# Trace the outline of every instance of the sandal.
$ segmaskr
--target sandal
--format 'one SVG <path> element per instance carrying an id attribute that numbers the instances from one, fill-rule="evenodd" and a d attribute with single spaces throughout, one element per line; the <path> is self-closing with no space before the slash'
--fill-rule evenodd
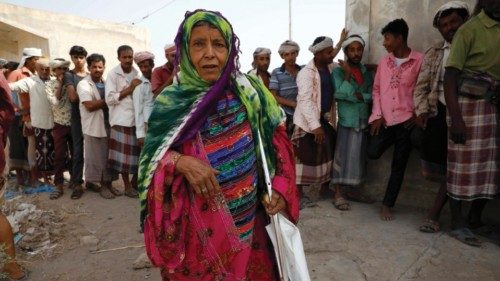
<path id="1" fill-rule="evenodd" d="M 132 198 L 138 198 L 138 193 L 135 189 L 131 188 L 129 188 L 125 190 L 124 195 Z"/>
<path id="2" fill-rule="evenodd" d="M 53 192 L 50 193 L 49 197 L 52 201 L 53 200 L 60 198 L 64 193 L 63 190 L 63 186 L 58 185 Z"/>
<path id="3" fill-rule="evenodd" d="M 350 210 L 350 204 L 342 197 L 341 197 L 337 199 L 333 199 L 332 203 L 335 207 L 337 209 L 342 211 L 346 211 Z"/>
<path id="4" fill-rule="evenodd" d="M 114 188 L 111 184 L 108 188 L 111 193 L 116 196 L 120 196 L 124 195 L 124 192 L 121 191 L 115 188 Z"/>
<path id="5" fill-rule="evenodd" d="M 313 202 L 308 196 L 302 196 L 300 199 L 300 204 L 299 208 L 301 209 L 315 207 L 317 206 L 317 203 Z"/>
<path id="6" fill-rule="evenodd" d="M 440 226 L 439 222 L 429 219 L 425 219 L 421 226 L 419 228 L 420 231 L 426 233 L 436 233 L 440 231 Z"/>
<path id="7" fill-rule="evenodd" d="M 476 247 L 480 247 L 482 244 L 481 240 L 480 240 L 472 233 L 470 229 L 466 228 L 459 228 L 461 229 L 456 229 L 449 232 L 449 235 L 454 238 L 465 244 Z"/>
<path id="8" fill-rule="evenodd" d="M 86 182 L 85 185 L 86 189 L 94 192 L 98 193 L 102 191 L 102 187 L 98 185 L 91 182 Z"/>
<path id="9" fill-rule="evenodd" d="M 76 200 L 81 198 L 84 192 L 84 191 L 81 185 L 75 185 L 73 189 L 73 191 L 71 195 L 71 199 Z"/>
<path id="10" fill-rule="evenodd" d="M 115 197 L 115 195 L 111 192 L 110 188 L 103 187 L 99 193 L 101 197 L 102 197 L 106 199 L 114 199 Z"/>

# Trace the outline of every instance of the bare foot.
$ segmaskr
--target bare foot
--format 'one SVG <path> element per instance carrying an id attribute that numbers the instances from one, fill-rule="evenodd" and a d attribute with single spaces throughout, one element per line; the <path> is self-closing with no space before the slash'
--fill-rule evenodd
<path id="1" fill-rule="evenodd" d="M 22 269 L 20 265 L 15 262 L 8 262 L 4 267 L 4 272 L 8 275 L 10 279 L 17 280 L 18 280 L 24 277 L 25 274 Z"/>
<path id="2" fill-rule="evenodd" d="M 390 221 L 394 220 L 394 217 L 390 209 L 390 207 L 383 205 L 382 205 L 380 213 L 380 219 L 384 221 Z"/>

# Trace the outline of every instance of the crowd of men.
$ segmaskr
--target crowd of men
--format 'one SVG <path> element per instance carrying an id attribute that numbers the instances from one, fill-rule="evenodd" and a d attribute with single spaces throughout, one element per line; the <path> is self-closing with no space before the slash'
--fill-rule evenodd
<path id="1" fill-rule="evenodd" d="M 18 187 L 38 185 L 43 183 L 54 184 L 55 190 L 50 194 L 50 199 L 56 199 L 64 195 L 64 172 L 69 170 L 70 178 L 71 199 L 80 199 L 85 189 L 83 185 L 84 181 L 86 189 L 99 192 L 102 197 L 110 199 L 123 194 L 110 184 L 121 175 L 124 187 L 124 195 L 135 198 L 137 194 L 137 175 L 139 154 L 146 133 L 148 117 L 151 113 L 155 94 L 160 92 L 173 81 L 175 46 L 170 44 L 165 47 L 166 64 L 154 69 L 154 55 L 146 51 L 134 53 L 130 46 L 125 45 L 118 47 L 117 54 L 120 64 L 110 70 L 105 80 L 103 76 L 106 65 L 106 59 L 100 54 L 88 54 L 84 47 L 74 45 L 69 51 L 70 61 L 60 58 L 50 60 L 44 57 L 40 49 L 34 48 L 25 48 L 20 62 L 17 66 L 10 62 L 4 65 L 4 74 L 8 80 L 15 106 L 15 118 L 14 125 L 9 131 L 10 154 L 9 167 L 16 172 Z M 74 68 L 68 69 L 72 61 Z M 140 72 L 133 65 L 134 61 L 138 67 Z"/>
<path id="2" fill-rule="evenodd" d="M 500 42 L 499 1 L 479 1 L 471 14 L 467 3 L 460 1 L 450 1 L 439 8 L 430 24 L 440 32 L 442 40 L 422 54 L 408 46 L 409 27 L 403 19 L 393 20 L 382 29 L 383 45 L 387 52 L 376 66 L 361 64 L 366 41 L 359 35 L 343 33 L 335 47 L 331 38 L 323 36 L 316 38 L 309 48 L 314 57 L 306 66 L 295 64 L 300 48 L 297 43 L 288 40 L 282 43 L 278 52 L 284 63 L 269 74 L 270 49 L 258 47 L 254 53 L 253 70 L 248 72 L 259 76 L 285 111 L 287 128 L 296 152 L 296 174 L 302 208 L 316 205 L 304 194 L 303 189 L 313 184 L 321 184 L 321 195 L 332 196 L 332 202 L 338 210 L 350 210 L 348 199 L 360 201 L 372 201 L 358 192 L 344 191 L 342 186 L 358 186 L 366 179 L 366 159 L 378 159 L 389 147 L 394 146 L 391 170 L 379 217 L 386 222 L 395 219 L 392 210 L 400 191 L 411 150 L 417 149 L 421 157 L 421 171 L 425 178 L 441 184 L 432 207 L 419 229 L 423 232 L 433 233 L 440 231 L 439 216 L 446 202 L 450 201 L 452 221 L 450 235 L 469 245 L 478 246 L 482 243 L 474 233 L 491 233 L 492 229 L 480 220 L 487 201 L 500 195 L 500 151 L 499 102 L 500 54 L 494 49 Z M 473 202 L 466 220 L 462 215 L 463 201 Z M 334 58 L 341 49 L 347 59 L 333 63 Z"/>
<path id="3" fill-rule="evenodd" d="M 286 113 L 286 129 L 296 151 L 296 174 L 302 208 L 315 205 L 304 193 L 304 189 L 313 184 L 321 184 L 321 194 L 331 196 L 336 209 L 347 211 L 351 207 L 347 199 L 361 200 L 360 194 L 344 194 L 342 186 L 357 186 L 365 180 L 367 158 L 378 159 L 390 147 L 394 147 L 390 176 L 380 212 L 380 218 L 386 221 L 394 219 L 391 208 L 395 205 L 412 149 L 418 148 L 422 161 L 422 173 L 426 178 L 440 182 L 441 186 L 434 204 L 420 229 L 423 233 L 440 231 L 439 216 L 446 201 L 450 201 L 452 220 L 452 236 L 469 245 L 478 246 L 482 243 L 470 229 L 482 229 L 481 214 L 487 202 L 500 193 L 499 129 L 500 55 L 496 49 L 500 44 L 500 5 L 498 0 L 481 0 L 472 14 L 465 2 L 451 1 L 440 7 L 430 24 L 442 34 L 442 40 L 423 54 L 408 46 L 409 27 L 403 19 L 395 19 L 382 28 L 383 44 L 388 53 L 375 65 L 365 65 L 361 62 L 366 43 L 361 36 L 343 31 L 336 46 L 330 37 L 318 36 L 308 48 L 314 57 L 304 67 L 295 63 L 301 47 L 290 39 L 281 44 L 278 53 L 283 61 L 281 66 L 269 72 L 271 52 L 268 48 L 257 48 L 253 54 L 253 68 L 249 74 L 258 76 Z M 105 79 L 106 58 L 99 54 L 88 54 L 84 47 L 74 45 L 69 51 L 70 61 L 60 58 L 48 60 L 38 48 L 24 48 L 20 63 L 2 61 L 3 74 L 7 78 L 15 106 L 15 120 L 8 133 L 10 158 L 7 164 L 15 171 L 18 186 L 37 185 L 42 180 L 55 186 L 51 199 L 57 199 L 65 193 L 63 172 L 70 171 L 71 199 L 79 199 L 86 189 L 98 192 L 107 200 L 123 194 L 136 198 L 138 161 L 155 97 L 166 87 L 176 82 L 176 45 L 169 44 L 164 47 L 167 64 L 154 68 L 154 55 L 148 51 L 135 52 L 125 44 L 116 50 L 120 64 L 112 68 Z M 462 215 L 463 201 L 473 201 L 467 220 Z M 112 182 L 118 179 L 119 173 L 123 181 L 124 192 L 113 187 Z M 341 49 L 346 60 L 332 61 Z"/>

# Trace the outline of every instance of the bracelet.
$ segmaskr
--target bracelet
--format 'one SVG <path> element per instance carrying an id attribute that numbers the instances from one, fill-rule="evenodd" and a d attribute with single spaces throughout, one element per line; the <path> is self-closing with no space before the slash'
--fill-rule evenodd
<path id="1" fill-rule="evenodd" d="M 176 166 L 176 165 L 179 160 L 179 159 L 184 155 L 176 151 L 171 151 L 171 158 L 174 166 Z"/>

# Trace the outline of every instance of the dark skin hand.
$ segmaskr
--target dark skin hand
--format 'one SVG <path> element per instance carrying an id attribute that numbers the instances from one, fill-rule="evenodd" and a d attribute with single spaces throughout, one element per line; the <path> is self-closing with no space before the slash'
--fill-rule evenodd
<path id="1" fill-rule="evenodd" d="M 129 86 L 121 91 L 120 93 L 119 100 L 121 100 L 132 94 L 136 87 L 142 83 L 142 82 L 140 79 L 136 78 L 134 78 L 131 82 Z"/>
<path id="2" fill-rule="evenodd" d="M 290 107 L 295 108 L 297 104 L 297 102 L 296 101 L 288 100 L 279 96 L 276 90 L 271 90 L 271 92 L 275 98 L 278 103 L 279 104 L 281 105 Z"/>
<path id="3" fill-rule="evenodd" d="M 444 91 L 447 108 L 449 114 L 451 118 L 451 125 L 449 129 L 450 133 L 450 138 L 454 143 L 459 144 L 465 144 L 466 140 L 466 126 L 461 113 L 460 107 L 458 101 L 458 94 L 457 96 L 458 89 L 457 82 L 461 71 L 455 68 L 449 67 L 445 69 L 444 82 Z"/>
<path id="4" fill-rule="evenodd" d="M 376 120 L 371 124 L 370 129 L 370 134 L 373 136 L 378 135 L 382 126 L 385 126 L 385 120 L 382 116 L 381 118 Z"/>
<path id="5" fill-rule="evenodd" d="M 410 129 L 414 127 L 416 124 L 416 117 L 414 114 L 412 117 L 403 123 L 403 124 L 406 129 Z"/>
<path id="6" fill-rule="evenodd" d="M 206 163 L 196 158 L 191 156 L 187 156 L 183 155 L 178 160 L 175 169 L 186 178 L 189 183 L 193 188 L 196 194 L 206 199 L 215 195 L 219 193 L 221 188 L 215 176 L 220 173 L 219 172 Z"/>
<path id="7" fill-rule="evenodd" d="M 321 127 L 319 127 L 315 129 L 311 132 L 314 134 L 315 138 L 315 142 L 319 144 L 322 144 L 324 142 L 325 138 L 325 132 L 323 128 Z"/>
<path id="8" fill-rule="evenodd" d="M 340 66 L 341 66 L 344 71 L 344 80 L 349 82 L 351 80 L 352 74 L 352 70 L 349 64 L 343 60 L 338 59 L 340 60 L 338 60 Z M 358 92 L 355 92 L 354 95 L 359 101 L 363 101 L 364 100 L 362 94 Z"/>
<path id="9" fill-rule="evenodd" d="M 196 158 L 190 156 L 182 155 L 178 160 L 175 168 L 178 173 L 182 174 L 193 188 L 196 194 L 197 195 L 207 199 L 221 192 L 221 189 L 216 177 L 219 172 L 206 163 Z M 286 208 L 286 203 L 282 196 L 278 193 L 274 192 L 270 201 L 264 199 L 262 203 L 269 215 L 273 215 Z"/>
<path id="10" fill-rule="evenodd" d="M 138 146 L 142 148 L 144 144 L 144 138 L 138 138 L 137 141 Z"/>
<path id="11" fill-rule="evenodd" d="M 424 113 L 415 118 L 415 125 L 423 129 L 425 129 L 427 124 L 428 116 L 428 114 L 426 113 Z"/>
<path id="12" fill-rule="evenodd" d="M 270 203 L 269 201 L 269 197 L 266 193 L 263 198 L 262 203 L 265 208 L 267 214 L 270 215 L 274 215 L 278 213 L 286 208 L 286 202 L 281 195 L 277 192 L 273 192 L 271 198 L 272 196 Z"/>

